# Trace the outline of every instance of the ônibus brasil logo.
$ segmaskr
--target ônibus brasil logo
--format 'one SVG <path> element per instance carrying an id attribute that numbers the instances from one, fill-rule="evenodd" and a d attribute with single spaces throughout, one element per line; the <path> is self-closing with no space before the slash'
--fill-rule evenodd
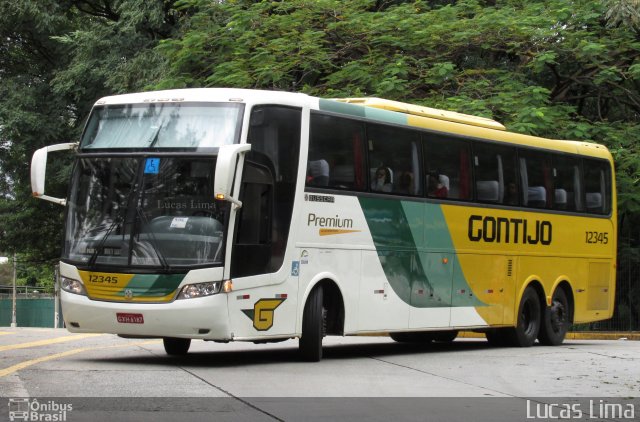
<path id="1" fill-rule="evenodd" d="M 14 422 L 23 421 L 62 422 L 66 421 L 68 414 L 74 409 L 71 403 L 60 403 L 53 400 L 49 400 L 41 402 L 36 399 L 22 398 L 11 398 L 8 403 L 9 411 L 9 421 Z"/>

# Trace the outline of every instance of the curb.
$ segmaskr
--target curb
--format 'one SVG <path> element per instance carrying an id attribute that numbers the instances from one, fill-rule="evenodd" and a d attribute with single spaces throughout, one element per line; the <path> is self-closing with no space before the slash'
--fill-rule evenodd
<path id="1" fill-rule="evenodd" d="M 640 332 L 634 332 L 568 332 L 565 338 L 568 340 L 625 340 L 640 341 Z M 485 338 L 485 334 L 468 331 L 461 331 L 458 336 L 461 338 Z"/>

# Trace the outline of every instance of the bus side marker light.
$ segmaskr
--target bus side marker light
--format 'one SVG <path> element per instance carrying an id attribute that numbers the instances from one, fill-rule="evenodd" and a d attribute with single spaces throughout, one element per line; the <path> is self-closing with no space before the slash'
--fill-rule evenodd
<path id="1" fill-rule="evenodd" d="M 245 300 L 250 299 L 250 295 L 248 294 L 244 294 L 246 295 L 239 295 L 237 296 L 237 300 Z"/>
<path id="2" fill-rule="evenodd" d="M 443 264 L 448 264 L 448 258 L 443 258 L 442 260 Z"/>
<path id="3" fill-rule="evenodd" d="M 288 294 L 276 294 L 275 297 L 277 299 L 286 299 L 288 296 Z"/>
<path id="4" fill-rule="evenodd" d="M 225 280 L 223 284 L 223 289 L 222 287 L 223 292 L 228 293 L 232 291 L 233 289 L 233 284 L 232 280 Z"/>

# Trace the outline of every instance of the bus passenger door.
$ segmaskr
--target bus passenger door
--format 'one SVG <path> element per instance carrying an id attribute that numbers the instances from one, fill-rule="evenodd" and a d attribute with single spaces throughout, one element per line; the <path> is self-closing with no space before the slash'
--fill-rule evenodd
<path id="1" fill-rule="evenodd" d="M 453 253 L 425 252 L 419 254 L 421 261 L 420 266 L 412 283 L 409 328 L 415 329 L 420 328 L 431 328 L 440 327 L 445 328 L 449 326 L 451 298 L 452 297 Z"/>
<path id="2" fill-rule="evenodd" d="M 232 245 L 231 274 L 234 290 L 228 299 L 230 321 L 234 338 L 254 338 L 258 336 L 275 336 L 293 333 L 295 320 L 291 315 L 295 315 L 295 301 L 288 298 L 297 296 L 297 283 L 283 283 L 291 271 L 282 265 L 278 248 L 273 235 L 274 179 L 269 168 L 256 162 L 245 160 L 240 198 L 242 205 L 236 218 L 236 230 Z"/>
<path id="3" fill-rule="evenodd" d="M 298 168 L 301 119 L 301 109 L 274 105 L 259 105 L 252 109 L 247 141 L 251 144 L 251 151 L 246 153 L 239 198 L 242 203 L 235 220 L 235 232 L 232 240 L 230 276 L 233 280 L 234 292 L 229 297 L 229 314 L 235 337 L 281 336 L 294 334 L 295 330 L 296 301 L 298 285 L 297 271 L 285 257 L 289 243 L 289 238 Z"/>

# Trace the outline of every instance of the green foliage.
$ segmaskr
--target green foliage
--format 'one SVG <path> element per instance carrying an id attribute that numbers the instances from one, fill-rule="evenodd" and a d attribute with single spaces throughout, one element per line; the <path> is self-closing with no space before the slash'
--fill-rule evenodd
<path id="1" fill-rule="evenodd" d="M 32 199 L 29 183 L 30 158 L 35 150 L 44 146 L 78 139 L 89 109 L 97 98 L 109 94 L 142 89 L 157 76 L 165 64 L 164 59 L 155 49 L 161 39 L 170 36 L 175 29 L 179 12 L 173 9 L 170 1 L 118 0 L 4 0 L 0 6 L 0 176 L 0 249 L 11 252 L 17 251 L 34 266 L 21 278 L 50 280 L 40 272 L 50 271 L 53 260 L 60 255 L 63 215 L 64 210 L 56 205 Z M 66 194 L 71 161 L 71 156 L 59 153 L 48 162 L 47 194 L 64 198 Z M 38 264 L 47 264 L 48 269 L 38 269 Z"/>

